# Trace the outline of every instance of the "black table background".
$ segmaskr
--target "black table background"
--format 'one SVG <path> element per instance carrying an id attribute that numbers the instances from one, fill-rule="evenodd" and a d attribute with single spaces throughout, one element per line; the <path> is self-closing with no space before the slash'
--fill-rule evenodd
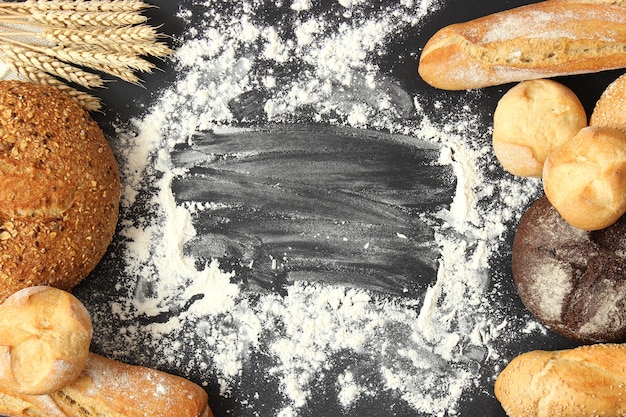
<path id="1" fill-rule="evenodd" d="M 438 29 L 449 24 L 468 20 L 491 13 L 529 3 L 522 0 L 447 0 L 444 7 L 426 18 L 419 26 L 398 35 L 386 54 L 380 58 L 381 72 L 399 81 L 409 94 L 418 94 L 443 103 L 451 103 L 458 100 L 464 93 L 437 90 L 424 83 L 418 75 L 416 70 L 420 52 L 426 42 Z M 168 87 L 175 81 L 176 73 L 170 61 L 156 61 L 160 69 L 153 74 L 143 76 L 143 86 L 132 86 L 118 81 L 109 84 L 107 89 L 96 92 L 104 102 L 103 112 L 93 116 L 108 136 L 115 136 L 115 125 L 144 113 L 158 96 L 161 90 Z M 565 77 L 557 79 L 576 92 L 590 114 L 596 101 L 606 86 L 623 71 L 610 71 L 599 74 Z M 175 48 L 177 38 L 185 29 L 185 23 L 176 17 L 180 4 L 188 6 L 186 2 L 174 2 L 167 0 L 150 1 L 158 7 L 146 11 L 152 25 L 159 26 L 161 32 L 171 35 L 170 43 Z M 463 398 L 459 411 L 461 416 L 504 416 L 504 412 L 493 396 L 491 386 L 485 386 L 482 394 L 477 398 Z M 415 410 L 397 403 L 392 413 L 389 403 L 380 403 L 373 401 L 365 401 L 352 411 L 353 415 L 370 416 L 401 415 L 415 415 Z M 76 290 L 76 294 L 80 297 L 89 299 L 91 288 L 114 284 L 105 260 Z M 489 125 L 491 116 L 498 100 L 511 85 L 485 88 L 476 111 L 484 117 L 484 125 Z M 533 349 L 552 349 L 573 347 L 573 343 L 550 333 L 545 337 L 540 337 L 523 346 L 517 346 L 510 352 L 511 356 Z M 243 415 L 237 405 L 230 399 L 219 398 L 217 386 L 209 386 L 210 404 L 217 417 Z M 512 314 L 525 314 L 525 310 L 509 281 L 502 288 L 502 302 L 507 304 Z M 510 274 L 510 252 L 504 251 L 494 262 L 493 269 L 498 271 L 506 277 Z M 318 398 L 306 415 L 334 415 L 331 408 L 325 408 L 324 398 Z M 98 303 L 107 303 L 106 292 L 98 292 L 102 298 Z M 269 415 L 269 410 L 257 410 L 260 416 Z M 178 369 L 164 369 L 175 374 L 180 374 Z M 512 230 L 507 236 L 509 243 L 513 236 Z M 191 379 L 194 375 L 182 375 Z"/>

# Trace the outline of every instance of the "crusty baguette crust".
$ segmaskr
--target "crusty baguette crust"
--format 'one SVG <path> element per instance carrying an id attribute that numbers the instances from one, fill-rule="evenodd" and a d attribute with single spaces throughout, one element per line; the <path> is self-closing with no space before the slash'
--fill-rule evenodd
<path id="1" fill-rule="evenodd" d="M 550 0 L 524 6 L 493 14 L 467 22 L 454 24 L 441 29 L 426 43 L 420 58 L 418 72 L 425 81 L 435 87 L 448 90 L 472 89 L 532 79 L 595 72 L 626 67 L 626 8 L 606 3 L 584 3 Z"/>
<path id="2" fill-rule="evenodd" d="M 601 415 L 607 417 L 626 416 L 626 345 L 618 344 L 600 344 L 553 352 L 535 351 L 525 353 L 512 360 L 497 378 L 495 385 L 495 394 L 509 417 L 565 417 Z"/>
<path id="3" fill-rule="evenodd" d="M 597 4 L 607 4 L 619 6 L 624 7 L 626 7 L 626 0 L 548 0 L 553 2 L 568 3 L 576 3 Z"/>
<path id="4" fill-rule="evenodd" d="M 50 395 L 38 396 L 28 396 L 0 388 L 0 414 L 15 417 L 47 416 L 52 417 L 83 417 L 87 415 L 109 417 L 212 417 L 212 413 L 208 405 L 208 397 L 205 391 L 199 386 L 186 379 L 149 368 L 125 364 L 91 353 L 85 368 L 77 380 L 66 387 Z"/>

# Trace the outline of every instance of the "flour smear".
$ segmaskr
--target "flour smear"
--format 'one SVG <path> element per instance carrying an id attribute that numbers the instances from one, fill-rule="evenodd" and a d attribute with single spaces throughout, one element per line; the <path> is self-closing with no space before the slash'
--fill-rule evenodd
<path id="1" fill-rule="evenodd" d="M 104 316 L 120 325 L 119 333 L 96 332 L 95 343 L 112 356 L 139 355 L 152 364 L 187 375 L 220 395 L 211 401 L 233 402 L 233 415 L 307 416 L 323 402 L 349 416 L 384 397 L 386 403 L 398 403 L 397 410 L 412 410 L 415 415 L 458 415 L 461 400 L 483 390 L 502 360 L 499 346 L 518 332 L 534 328 L 533 323 L 512 319 L 494 303 L 493 261 L 504 245 L 504 234 L 539 188 L 537 181 L 495 177 L 488 130 L 472 106 L 481 93 L 468 91 L 465 102 L 446 106 L 406 92 L 398 81 L 383 73 L 377 61 L 400 33 L 417 27 L 443 4 L 434 0 L 402 0 L 387 2 L 340 0 L 321 6 L 315 0 L 287 0 L 280 2 L 232 0 L 180 7 L 179 15 L 190 27 L 176 49 L 177 80 L 157 97 L 144 116 L 121 128 L 115 141 L 124 181 L 119 241 L 113 255 L 124 264 L 124 278 L 116 289 L 119 296 L 108 311 L 94 312 L 94 323 Z M 198 233 L 194 219 L 212 215 L 221 201 L 175 201 L 171 182 L 187 172 L 173 164 L 170 154 L 177 145 L 189 143 L 198 132 L 236 131 L 266 124 L 287 124 L 303 122 L 392 132 L 441 146 L 439 164 L 452 166 L 457 182 L 454 200 L 448 208 L 422 216 L 436 227 L 435 241 L 441 250 L 437 275 L 420 298 L 392 296 L 347 286 L 301 281 L 288 284 L 283 292 L 243 290 L 236 270 L 224 270 L 217 260 L 201 265 L 184 248 Z"/>

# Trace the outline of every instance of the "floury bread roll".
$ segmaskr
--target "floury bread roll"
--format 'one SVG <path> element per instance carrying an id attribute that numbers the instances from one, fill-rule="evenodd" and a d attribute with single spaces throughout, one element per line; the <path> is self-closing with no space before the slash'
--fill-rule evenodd
<path id="1" fill-rule="evenodd" d="M 505 93 L 499 101 L 494 113 L 493 140 L 494 153 L 504 168 L 513 175 L 524 176 L 541 177 L 543 169 L 544 162 L 551 150 L 574 137 L 580 129 L 587 126 L 587 117 L 584 107 L 574 92 L 562 84 L 551 80 L 540 79 L 521 82 Z"/>
<path id="2" fill-rule="evenodd" d="M 37 285 L 48 285 L 68 290 L 89 274 L 104 255 L 116 228 L 120 193 L 120 182 L 118 168 L 113 152 L 101 130 L 85 111 L 68 96 L 53 88 L 27 82 L 11 81 L 0 81 L 0 302 L 19 289 Z"/>
<path id="3" fill-rule="evenodd" d="M 50 287 L 37 286 L 24 289 L 10 296 L 0 307 L 0 385 L 17 392 L 34 395 L 49 394 L 57 391 L 75 380 L 83 369 L 87 360 L 92 336 L 92 324 L 88 313 L 82 303 L 68 292 Z"/>
<path id="4" fill-rule="evenodd" d="M 617 417 L 626 415 L 626 345 L 616 344 L 582 346 L 575 349 L 551 352 L 547 351 L 534 351 L 523 354 L 512 360 L 497 378 L 495 385 L 495 394 L 509 417 L 575 417 L 592 416 Z"/>
<path id="5" fill-rule="evenodd" d="M 626 8 L 611 4 L 544 1 L 485 16 L 468 22 L 454 24 L 441 29 L 427 42 L 421 54 L 418 71 L 424 81 L 435 87 L 450 90 L 472 89 L 527 80 L 593 72 L 626 67 Z"/>
<path id="6" fill-rule="evenodd" d="M 608 86 L 602 94 L 594 107 L 590 120 L 590 125 L 594 126 L 609 127 L 621 130 L 626 133 L 626 106 L 626 74 L 619 77 Z"/>
<path id="7" fill-rule="evenodd" d="M 512 273 L 515 287 L 523 303 L 538 320 L 552 331 L 580 343 L 626 342 L 626 281 L 623 276 L 626 266 L 626 216 L 622 217 L 609 227 L 593 232 L 588 232 L 574 227 L 564 220 L 546 198 L 542 197 L 532 204 L 520 219 L 512 246 Z"/>
<path id="8" fill-rule="evenodd" d="M 543 175 L 543 186 L 547 198 L 566 221 L 577 228 L 589 231 L 602 229 L 611 225 L 626 212 L 626 134 L 619 130 L 599 127 L 588 127 L 583 129 L 571 140 L 553 150 L 545 161 Z"/>
<path id="9" fill-rule="evenodd" d="M 15 417 L 83 417 L 87 416 L 110 417 L 209 417 L 213 415 L 208 405 L 208 397 L 205 391 L 199 386 L 186 379 L 156 370 L 144 367 L 124 364 L 92 353 L 88 358 L 85 368 L 76 380 L 69 385 L 52 394 L 40 396 L 31 396 L 17 393 L 4 389 L 0 389 L 0 415 Z"/>

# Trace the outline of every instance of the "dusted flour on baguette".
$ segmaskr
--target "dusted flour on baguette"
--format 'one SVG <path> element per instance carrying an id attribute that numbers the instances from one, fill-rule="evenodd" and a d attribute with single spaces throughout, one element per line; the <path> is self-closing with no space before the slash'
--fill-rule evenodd
<path id="1" fill-rule="evenodd" d="M 575 349 L 551 352 L 545 351 L 534 351 L 523 354 L 512 360 L 497 378 L 495 385 L 495 394 L 509 417 L 601 416 L 608 417 L 626 416 L 626 345 L 616 344 L 606 344 L 580 347 Z"/>
<path id="2" fill-rule="evenodd" d="M 619 6 L 624 7 L 626 6 L 626 1 L 622 0 L 548 0 L 553 2 L 568 3 L 576 3 L 599 4 L 607 4 Z"/>
<path id="3" fill-rule="evenodd" d="M 45 416 L 50 417 L 83 417 L 87 416 L 116 417 L 209 417 L 213 415 L 207 403 L 208 397 L 205 391 L 199 386 L 186 379 L 156 370 L 144 367 L 124 364 L 92 353 L 88 358 L 85 368 L 78 378 L 69 385 L 49 395 L 33 396 L 18 393 L 2 388 L 0 390 L 0 415 L 15 417 Z"/>
<path id="4" fill-rule="evenodd" d="M 450 25 L 437 32 L 426 44 L 420 58 L 418 72 L 425 81 L 435 87 L 450 90 L 472 89 L 526 80 L 592 72 L 626 67 L 626 8 L 608 4 L 545 1 L 493 14 L 467 22 Z"/>

